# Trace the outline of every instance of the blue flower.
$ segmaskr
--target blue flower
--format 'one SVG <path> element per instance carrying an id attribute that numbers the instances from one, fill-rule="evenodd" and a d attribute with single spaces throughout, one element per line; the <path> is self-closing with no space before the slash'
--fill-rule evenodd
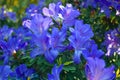
<path id="1" fill-rule="evenodd" d="M 54 4 L 56 3 L 50 3 L 49 6 L 49 8 L 44 7 L 43 10 L 42 10 L 44 15 L 49 17 L 53 17 L 53 19 L 56 14 L 57 16 L 56 12 L 57 13 L 55 10 L 56 5 Z"/>
<path id="2" fill-rule="evenodd" d="M 34 49 L 32 51 L 30 55 L 33 58 L 37 56 L 38 55 L 44 55 L 47 61 L 49 61 L 51 64 L 58 55 L 59 51 L 60 51 L 64 48 L 64 44 L 63 46 L 62 44 L 65 39 L 67 27 L 66 29 L 66 26 L 63 26 L 60 31 L 56 28 L 54 28 L 52 29 L 52 33 L 50 34 L 48 33 L 48 29 L 51 23 L 51 19 L 47 17 L 48 18 L 44 18 L 41 14 L 36 14 L 31 18 L 33 19 L 25 21 L 24 20 L 23 25 L 27 27 L 33 32 L 32 39 L 34 43 L 33 46 L 34 44 L 36 45 Z"/>
<path id="3" fill-rule="evenodd" d="M 55 60 L 59 53 L 58 50 L 54 49 L 50 49 L 52 50 L 47 51 L 44 53 L 45 59 L 51 63 L 53 63 L 54 59 Z"/>
<path id="4" fill-rule="evenodd" d="M 76 49 L 78 49 L 82 48 L 84 43 L 92 37 L 93 37 L 93 33 L 91 27 L 90 29 L 90 25 L 86 24 L 83 24 L 83 21 L 76 21 L 75 23 L 75 27 L 74 28 L 70 28 L 70 32 L 73 34 L 69 37 L 70 44 Z"/>
<path id="5" fill-rule="evenodd" d="M 15 71 L 13 72 L 14 76 L 14 77 L 24 79 L 22 80 L 26 80 L 26 78 L 31 76 L 34 72 L 34 70 L 30 68 L 31 69 L 27 68 L 28 67 L 24 64 L 19 65 L 21 66 L 16 67 Z"/>
<path id="6" fill-rule="evenodd" d="M 32 18 L 31 17 L 35 15 L 33 14 L 40 13 L 39 7 L 38 6 L 34 4 L 30 4 L 29 7 L 26 8 L 26 14 L 28 18 Z"/>
<path id="7" fill-rule="evenodd" d="M 50 34 L 46 32 L 41 33 L 39 36 L 34 36 L 34 38 L 33 36 L 34 42 L 37 46 L 38 47 L 34 49 L 31 53 L 31 57 L 33 58 L 37 56 L 38 55 L 44 55 L 47 61 L 49 61 L 51 63 L 55 60 L 59 53 L 59 51 L 60 51 L 64 49 L 63 41 L 65 40 L 66 30 L 67 29 L 62 28 L 60 32 L 58 29 L 59 28 L 53 28 L 52 33 Z"/>
<path id="8" fill-rule="evenodd" d="M 15 32 L 14 36 L 24 38 L 33 36 L 32 35 L 32 34 L 30 30 L 28 28 L 21 26 L 21 27 L 16 28 L 18 29 L 14 29 L 14 34 Z"/>
<path id="9" fill-rule="evenodd" d="M 66 4 L 66 6 L 67 7 L 63 8 L 62 14 L 64 19 L 63 20 L 63 24 L 66 24 L 68 26 L 73 26 L 75 23 L 76 19 L 80 14 L 81 13 L 77 10 L 73 8 L 72 4 Z"/>
<path id="10" fill-rule="evenodd" d="M 56 3 L 58 4 L 52 3 L 49 4 L 49 8 L 44 7 L 42 11 L 44 15 L 51 18 L 55 21 L 56 21 L 59 26 L 63 21 L 63 17 L 61 13 L 61 9 L 60 6 L 62 6 L 61 2 Z"/>
<path id="11" fill-rule="evenodd" d="M 34 44 L 38 47 L 36 49 L 32 51 L 31 56 L 32 57 L 37 57 L 35 56 L 40 55 L 45 53 L 49 50 L 50 46 L 50 41 L 49 43 L 50 38 L 49 34 L 46 32 L 44 32 L 38 36 L 33 36 Z M 39 52 L 36 52 L 37 51 Z M 34 52 L 35 52 L 35 53 L 34 54 Z"/>
<path id="12" fill-rule="evenodd" d="M 7 18 L 7 16 L 10 20 L 15 21 L 16 21 L 16 13 L 12 12 L 10 12 L 6 11 L 4 7 L 3 6 L 0 10 L 0 19 L 3 20 Z"/>
<path id="13" fill-rule="evenodd" d="M 58 67 L 55 65 L 52 69 L 52 74 L 48 74 L 48 80 L 60 80 L 59 76 L 61 71 L 62 71 L 63 65 L 62 65 Z"/>
<path id="14" fill-rule="evenodd" d="M 7 40 L 10 36 L 11 38 L 12 32 L 13 34 L 13 29 L 7 27 L 9 26 L 5 25 L 1 28 L 0 29 L 0 39 L 3 40 Z"/>
<path id="15" fill-rule="evenodd" d="M 94 41 L 89 41 L 85 44 L 85 48 L 82 52 L 83 55 L 86 60 L 88 57 L 97 58 L 95 57 L 101 58 L 99 57 L 103 56 L 104 52 L 102 50 L 98 50 L 98 48 Z"/>
<path id="16" fill-rule="evenodd" d="M 44 7 L 43 10 L 43 14 L 46 16 L 51 17 L 57 22 L 65 24 L 68 26 L 73 26 L 75 22 L 75 18 L 76 18 L 80 15 L 79 11 L 78 11 L 74 9 L 73 8 L 71 4 L 67 4 L 65 8 L 59 1 L 57 4 L 53 3 L 49 4 L 49 8 Z"/>
<path id="17" fill-rule="evenodd" d="M 109 32 L 106 32 L 105 36 L 105 40 L 103 44 L 107 47 L 107 51 L 106 55 L 109 56 L 113 55 L 115 51 L 117 54 L 120 54 L 120 39 L 118 35 L 120 34 L 119 29 L 120 28 L 116 28 L 116 29 L 108 31 Z"/>
<path id="18" fill-rule="evenodd" d="M 51 19 L 47 17 L 45 18 L 40 14 L 34 14 L 34 15 L 31 20 L 27 20 L 23 21 L 23 26 L 27 27 L 37 36 L 43 32 L 48 30 L 49 27 L 52 21 Z"/>
<path id="19" fill-rule="evenodd" d="M 0 80 L 8 80 L 9 75 L 12 73 L 12 72 L 10 68 L 10 66 L 6 65 L 0 65 Z"/>
<path id="20" fill-rule="evenodd" d="M 82 50 L 75 50 L 74 53 L 73 59 L 74 63 L 79 64 L 81 61 L 80 56 L 81 58 Z"/>
<path id="21" fill-rule="evenodd" d="M 105 69 L 105 64 L 104 60 L 97 58 L 92 59 L 94 58 L 88 58 L 87 61 L 87 63 L 85 67 L 85 71 L 87 79 L 88 80 L 114 80 L 115 79 L 114 66 L 113 66 L 106 68 Z"/>
<path id="22" fill-rule="evenodd" d="M 86 24 L 83 24 L 83 21 L 76 21 L 75 23 L 75 27 L 74 28 L 70 28 L 70 32 L 73 34 L 69 37 L 70 44 L 73 46 L 75 53 L 73 57 L 75 63 L 79 63 L 80 62 L 79 59 L 80 61 L 80 56 L 82 52 L 83 48 L 84 49 L 86 48 L 84 46 L 87 41 L 90 40 L 90 39 L 93 35 L 92 28 L 91 30 L 90 25 Z"/>
<path id="23" fill-rule="evenodd" d="M 34 41 L 37 46 L 34 50 L 33 48 L 33 51 L 31 53 L 31 57 L 33 58 L 39 55 L 44 55 L 46 60 L 50 62 L 51 64 L 57 56 L 58 55 L 58 51 L 54 49 L 51 48 L 50 41 L 50 37 L 47 32 L 45 32 L 40 35 L 38 36 L 40 37 L 35 37 L 37 36 L 33 37 L 34 39 Z"/>
<path id="24" fill-rule="evenodd" d="M 8 63 L 9 59 L 9 58 L 11 55 L 15 55 L 16 54 L 18 50 L 22 50 L 23 49 L 27 46 L 27 42 L 25 42 L 20 38 L 14 37 L 10 37 L 7 41 L 4 40 L 0 40 L 0 46 L 3 51 L 3 53 L 2 57 L 4 58 L 4 62 L 5 64 Z"/>
<path id="25" fill-rule="evenodd" d="M 20 28 L 14 29 L 14 35 L 12 35 L 18 39 L 22 39 L 21 40 L 22 43 L 20 43 L 21 47 L 25 48 L 25 45 L 23 44 L 24 42 L 27 46 L 27 44 L 32 46 L 33 40 L 32 41 L 33 34 L 28 28 L 24 27 L 18 27 Z"/>
<path id="26" fill-rule="evenodd" d="M 52 28 L 52 33 L 50 39 L 51 44 L 50 42 L 52 48 L 55 49 L 59 50 L 63 48 L 64 48 L 65 45 L 63 45 L 64 40 L 65 42 L 66 35 L 66 31 L 67 31 L 65 26 L 63 26 L 59 32 L 59 29 L 57 28 Z"/>
<path id="27" fill-rule="evenodd" d="M 56 57 L 58 56 L 59 52 L 63 51 L 64 48 L 65 48 L 65 45 L 63 45 L 63 42 L 65 41 L 65 37 L 66 37 L 66 27 L 65 26 L 62 27 L 60 31 L 58 30 L 58 28 L 54 28 L 52 29 L 52 34 L 50 35 L 50 49 L 49 49 L 49 53 L 45 54 L 45 56 L 47 56 L 47 59 L 49 59 L 50 61 L 52 61 L 57 58 Z M 50 57 L 51 56 L 51 57 Z M 51 59 L 51 60 L 50 59 Z"/>
<path id="28" fill-rule="evenodd" d="M 36 14 L 41 13 L 41 10 L 43 9 L 41 9 L 44 5 L 45 7 L 45 0 L 39 0 L 38 4 L 37 5 L 33 4 L 30 4 L 29 7 L 26 8 L 26 17 L 29 18 L 30 18 Z"/>

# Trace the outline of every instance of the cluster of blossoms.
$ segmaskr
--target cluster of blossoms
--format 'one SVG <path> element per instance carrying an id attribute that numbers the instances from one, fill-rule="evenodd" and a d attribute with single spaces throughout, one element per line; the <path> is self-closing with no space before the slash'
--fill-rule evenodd
<path id="1" fill-rule="evenodd" d="M 103 11 L 105 13 L 107 17 L 110 17 L 110 14 L 112 10 L 110 9 L 114 8 L 116 11 L 116 15 L 120 15 L 120 1 L 118 0 L 84 0 L 82 3 L 84 7 L 92 6 L 94 8 L 98 8 L 99 7 L 102 13 Z"/>
<path id="2" fill-rule="evenodd" d="M 20 66 L 17 66 L 15 70 L 12 70 L 11 68 L 11 64 L 15 62 L 15 61 L 10 58 L 18 58 L 22 55 L 26 56 L 25 55 L 26 46 L 28 45 L 28 44 L 30 40 L 26 39 L 29 37 L 30 39 L 31 33 L 28 29 L 21 27 L 17 29 L 9 28 L 7 28 L 9 27 L 5 25 L 1 28 L 0 29 L 0 54 L 1 52 L 0 56 L 0 60 L 3 61 L 3 65 L 0 65 L 0 77 L 1 75 L 0 79 L 3 80 L 7 80 L 9 76 L 14 77 L 16 77 L 16 79 L 20 77 L 21 78 L 23 78 L 23 80 L 31 74 L 32 74 L 33 71 L 29 71 L 26 66 L 25 64 L 23 65 L 24 64 L 20 64 Z M 18 56 L 17 57 L 19 51 L 22 53 Z"/>
<path id="3" fill-rule="evenodd" d="M 73 62 L 76 64 L 80 64 L 82 60 L 81 59 L 81 55 L 85 58 L 86 62 L 85 68 L 85 72 L 87 80 L 111 80 L 115 79 L 115 75 L 114 71 L 115 67 L 113 66 L 106 68 L 105 62 L 102 58 L 103 55 L 104 57 L 104 52 L 101 50 L 99 50 L 97 45 L 94 40 L 91 39 L 94 35 L 91 28 L 89 24 L 85 24 L 83 20 L 79 20 L 78 17 L 80 14 L 79 10 L 75 9 L 74 8 L 71 4 L 66 4 L 66 6 L 63 6 L 61 2 L 57 2 L 59 3 L 50 3 L 48 8 L 46 7 L 42 8 L 42 10 L 39 10 L 39 6 L 36 6 L 27 8 L 26 13 L 27 16 L 23 22 L 23 26 L 16 29 L 12 28 L 8 28 L 8 26 L 3 26 L 0 30 L 0 47 L 1 53 L 0 58 L 3 62 L 3 65 L 0 65 L 0 79 L 3 80 L 7 80 L 9 76 L 10 77 L 15 78 L 20 78 L 24 80 L 25 80 L 32 76 L 33 72 L 34 74 L 35 72 L 34 68 L 30 68 L 25 65 L 27 64 L 21 64 L 17 66 L 14 70 L 9 66 L 13 63 L 14 63 L 14 60 L 9 59 L 13 57 L 15 58 L 19 58 L 21 56 L 26 56 L 26 51 L 28 47 L 31 47 L 32 49 L 29 55 L 32 59 L 40 56 L 44 56 L 46 60 L 47 61 L 51 64 L 54 64 L 54 62 L 59 55 L 66 51 L 71 51 L 74 53 L 73 56 Z M 55 64 L 52 70 L 52 74 L 48 74 L 48 80 L 60 80 L 60 73 L 65 65 L 61 64 L 58 68 Z M 108 49 L 110 45 L 114 46 L 116 46 L 118 51 L 119 51 L 119 47 L 117 47 L 120 40 L 116 41 L 116 36 L 112 35 L 112 33 L 107 36 L 108 40 L 110 40 L 108 44 Z M 107 54 L 110 54 L 108 50 Z M 18 52 L 20 52 L 19 56 Z"/>
<path id="4" fill-rule="evenodd" d="M 120 34 L 119 28 L 116 28 L 116 29 L 108 31 L 109 32 L 106 32 L 105 38 L 105 42 L 104 43 L 107 47 L 107 51 L 106 55 L 109 56 L 114 55 L 112 54 L 116 53 L 120 55 L 120 38 L 119 34 Z"/>

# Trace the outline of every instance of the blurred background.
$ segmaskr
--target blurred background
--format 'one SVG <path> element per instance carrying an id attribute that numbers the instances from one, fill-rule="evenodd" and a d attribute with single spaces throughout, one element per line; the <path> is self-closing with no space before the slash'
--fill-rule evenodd
<path id="1" fill-rule="evenodd" d="M 23 17 L 24 15 L 25 17 L 25 11 L 27 7 L 31 4 L 37 4 L 39 0 L 0 0 L 0 9 L 3 8 L 8 12 L 15 12 L 16 16 L 16 20 L 14 22 L 10 20 L 7 19 L 3 21 L 2 19 L 0 22 L 0 27 L 3 27 L 1 26 L 7 23 L 10 27 L 11 26 L 18 27 L 16 26 L 21 25 L 21 20 Z"/>

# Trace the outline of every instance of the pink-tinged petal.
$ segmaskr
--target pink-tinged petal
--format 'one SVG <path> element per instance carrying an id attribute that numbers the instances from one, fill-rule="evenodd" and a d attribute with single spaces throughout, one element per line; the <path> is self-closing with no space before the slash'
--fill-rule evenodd
<path id="1" fill-rule="evenodd" d="M 51 15 L 49 13 L 49 9 L 45 7 L 42 9 L 43 14 L 46 16 L 50 17 Z"/>
<path id="2" fill-rule="evenodd" d="M 53 3 L 49 4 L 49 6 L 50 11 L 52 11 L 54 15 L 55 13 L 55 6 L 57 6 Z"/>

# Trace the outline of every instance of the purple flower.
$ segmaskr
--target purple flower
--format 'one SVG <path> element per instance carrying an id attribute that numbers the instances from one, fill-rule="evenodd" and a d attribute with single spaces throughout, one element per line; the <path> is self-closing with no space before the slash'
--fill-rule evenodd
<path id="1" fill-rule="evenodd" d="M 65 34 L 66 30 L 67 29 L 64 30 L 63 28 L 60 32 L 57 28 L 53 28 L 52 33 L 53 34 L 50 34 L 46 32 L 44 32 L 38 36 L 34 36 L 33 38 L 35 43 L 37 46 L 38 47 L 31 52 L 31 57 L 33 57 L 33 58 L 37 56 L 38 55 L 44 55 L 47 61 L 49 61 L 51 63 L 55 60 L 59 53 L 59 50 L 60 52 L 63 48 L 64 50 L 64 45 L 62 43 L 65 39 L 66 32 Z"/>
<path id="2" fill-rule="evenodd" d="M 120 40 L 119 36 L 118 36 L 120 32 L 119 31 L 118 29 L 120 28 L 117 28 L 112 31 L 111 30 L 106 33 L 105 38 L 105 42 L 104 43 L 107 47 L 107 51 L 106 55 L 109 56 L 110 56 L 115 52 L 119 54 L 120 54 Z"/>
<path id="3" fill-rule="evenodd" d="M 53 63 L 54 59 L 55 60 L 59 53 L 58 50 L 54 49 L 50 49 L 52 50 L 47 51 L 44 53 L 46 60 L 50 62 L 51 63 Z"/>
<path id="4" fill-rule="evenodd" d="M 33 58 L 37 56 L 38 55 L 44 55 L 46 60 L 50 62 L 51 64 L 57 56 L 58 55 L 58 51 L 57 50 L 52 48 L 50 42 L 50 36 L 46 33 L 48 32 L 46 32 L 42 33 L 39 37 L 34 37 L 34 41 L 37 46 L 38 47 L 31 52 L 31 57 Z"/>
<path id="5" fill-rule="evenodd" d="M 74 25 L 75 21 L 75 17 L 76 18 L 80 15 L 79 11 L 78 11 L 74 9 L 73 8 L 71 4 L 67 4 L 65 8 L 59 1 L 57 4 L 53 3 L 49 4 L 49 8 L 44 7 L 43 10 L 43 14 L 46 16 L 51 17 L 57 22 L 65 24 L 68 26 L 70 26 Z"/>
<path id="6" fill-rule="evenodd" d="M 45 4 L 45 0 L 39 0 L 38 5 L 32 4 L 29 5 L 29 7 L 27 7 L 26 12 L 26 17 L 29 18 L 30 18 L 36 14 L 42 13 L 41 12 L 42 9 L 41 9 Z"/>
<path id="7" fill-rule="evenodd" d="M 45 51 L 50 47 L 50 43 L 49 40 L 50 42 L 50 37 L 48 33 L 46 32 L 45 32 L 40 35 L 39 36 L 39 37 L 34 36 L 36 37 L 32 37 L 36 40 L 33 41 L 35 41 L 35 45 L 36 43 L 37 45 L 41 50 Z"/>
<path id="8" fill-rule="evenodd" d="M 90 41 L 90 39 L 93 35 L 92 28 L 91 30 L 90 25 L 86 24 L 83 24 L 83 21 L 76 21 L 75 23 L 75 27 L 74 28 L 70 28 L 70 31 L 72 34 L 69 38 L 70 43 L 73 47 L 75 51 L 75 53 L 73 57 L 75 63 L 79 63 L 80 61 L 80 56 L 82 52 L 82 51 L 84 48 L 85 50 L 84 45 L 89 39 Z"/>
<path id="9" fill-rule="evenodd" d="M 39 7 L 36 5 L 32 4 L 31 3 L 27 9 L 26 8 L 26 13 L 27 17 L 31 17 L 35 15 L 34 14 L 40 13 Z"/>
<path id="10" fill-rule="evenodd" d="M 10 66 L 6 65 L 0 65 L 0 80 L 8 80 L 8 77 L 12 71 L 11 72 Z"/>
<path id="11" fill-rule="evenodd" d="M 7 24 L 6 26 L 5 24 L 0 30 L 0 38 L 1 40 L 5 40 L 6 39 L 7 40 L 10 36 L 11 38 L 12 32 L 13 34 L 13 29 L 8 28 Z"/>
<path id="12" fill-rule="evenodd" d="M 67 28 L 65 26 L 61 28 L 60 32 L 57 28 L 53 28 L 52 31 L 52 33 L 50 34 L 48 33 L 48 29 L 51 23 L 51 19 L 49 18 L 45 18 L 40 14 L 35 14 L 32 18 L 32 19 L 28 21 L 24 21 L 23 24 L 23 25 L 27 27 L 33 32 L 33 36 L 32 37 L 33 41 L 36 46 L 36 48 L 32 50 L 31 54 L 29 55 L 33 58 L 36 57 L 38 55 L 44 55 L 47 61 L 49 61 L 51 63 L 53 62 L 56 57 L 57 57 L 60 50 L 60 48 L 61 50 L 63 46 L 64 47 L 62 44 L 62 43 L 65 39 L 66 31 Z"/>
<path id="13" fill-rule="evenodd" d="M 36 46 L 37 44 L 37 48 L 36 49 L 32 51 L 31 56 L 32 57 L 34 58 L 35 57 L 38 55 L 44 54 L 48 51 L 49 53 L 50 44 L 49 39 L 50 41 L 50 37 L 48 33 L 46 32 L 43 33 L 38 36 L 33 36 L 33 39 Z M 37 53 L 37 51 L 38 51 L 38 52 Z"/>
<path id="14" fill-rule="evenodd" d="M 59 52 L 60 52 L 64 49 L 65 45 L 64 47 L 63 43 L 65 39 L 66 33 L 66 29 L 64 29 L 62 28 L 60 32 L 58 29 L 59 28 L 53 28 L 52 30 L 52 34 L 50 36 L 49 43 L 50 41 L 49 46 L 50 46 L 48 50 L 47 52 L 46 50 L 45 57 L 51 64 L 53 62 L 59 54 Z M 48 44 L 47 45 L 48 47 Z"/>
<path id="15" fill-rule="evenodd" d="M 25 47 L 27 44 L 26 42 L 22 41 L 22 39 L 15 37 L 11 37 L 11 39 L 10 37 L 6 43 L 6 41 L 2 41 L 1 44 L 2 44 L 1 48 L 6 52 L 11 54 L 16 53 L 16 51 L 21 49 Z M 16 43 L 16 44 L 15 45 L 15 43 Z"/>
<path id="16" fill-rule="evenodd" d="M 16 34 L 13 35 L 17 36 L 22 37 L 27 37 L 31 35 L 32 34 L 30 30 L 28 28 L 24 27 L 20 27 L 16 29 L 14 29 L 14 33 Z M 26 32 L 26 33 L 25 34 L 25 32 Z"/>
<path id="17" fill-rule="evenodd" d="M 31 20 L 26 20 L 23 22 L 23 26 L 28 27 L 36 36 L 40 34 L 45 31 L 47 31 L 47 30 L 49 27 L 52 21 L 51 19 L 47 17 L 45 18 L 40 14 L 35 14 L 32 18 Z"/>
<path id="18" fill-rule="evenodd" d="M 73 26 L 75 23 L 76 18 L 80 15 L 79 11 L 75 9 L 74 10 L 71 4 L 67 4 L 65 8 L 63 10 L 62 14 L 64 19 L 63 20 L 63 24 L 65 24 L 69 26 Z"/>
<path id="19" fill-rule="evenodd" d="M 88 57 L 97 58 L 95 57 L 100 58 L 102 55 L 103 57 L 104 52 L 102 50 L 98 50 L 98 48 L 94 41 L 88 41 L 85 45 L 85 50 L 82 51 L 82 53 L 85 59 L 87 59 Z"/>
<path id="20" fill-rule="evenodd" d="M 85 67 L 85 71 L 87 79 L 88 80 L 114 80 L 115 79 L 114 66 L 113 66 L 106 68 L 105 69 L 105 64 L 104 60 L 97 58 L 92 59 L 94 58 L 88 58 L 87 61 L 87 63 Z"/>
<path id="21" fill-rule="evenodd" d="M 61 2 L 56 3 L 58 4 L 52 3 L 49 4 L 49 8 L 44 7 L 42 11 L 45 16 L 50 17 L 53 19 L 59 24 L 63 22 L 63 17 L 60 11 L 61 11 L 60 5 L 61 6 L 62 6 Z"/>
<path id="22" fill-rule="evenodd" d="M 82 21 L 76 21 L 75 23 L 75 27 L 74 28 L 70 28 L 70 32 L 73 34 L 69 37 L 69 40 L 71 44 L 75 49 L 79 49 L 82 48 L 84 43 L 92 37 L 93 37 L 93 33 L 91 27 L 90 29 L 90 25 L 82 23 L 84 22 Z"/>
<path id="23" fill-rule="evenodd" d="M 75 50 L 74 53 L 73 59 L 74 63 L 79 64 L 81 61 L 80 56 L 81 58 L 82 50 Z"/>
<path id="24" fill-rule="evenodd" d="M 55 3 L 50 3 L 49 6 L 49 8 L 44 7 L 43 10 L 43 14 L 46 16 L 50 17 L 54 17 L 56 15 L 57 16 L 56 12 L 57 13 L 55 10 L 55 6 L 56 7 Z"/>
<path id="25" fill-rule="evenodd" d="M 60 80 L 59 76 L 61 71 L 62 71 L 63 65 L 62 65 L 58 67 L 55 65 L 52 69 L 52 74 L 48 74 L 48 80 Z"/>
<path id="26" fill-rule="evenodd" d="M 16 75 L 16 78 L 22 78 L 24 80 L 25 79 L 26 80 L 26 78 L 31 76 L 34 72 L 34 70 L 30 68 L 31 69 L 27 68 L 28 67 L 24 64 L 19 65 L 21 66 L 16 67 L 15 71 L 13 73 L 15 77 Z"/>
<path id="27" fill-rule="evenodd" d="M 14 37 L 10 37 L 7 41 L 4 40 L 0 40 L 0 46 L 3 51 L 3 53 L 2 57 L 4 58 L 4 62 L 5 64 L 8 63 L 9 59 L 9 58 L 11 55 L 15 55 L 16 54 L 18 50 L 22 50 L 23 49 L 27 46 L 27 42 L 25 42 L 20 38 Z"/>
<path id="28" fill-rule="evenodd" d="M 52 48 L 55 49 L 59 50 L 64 48 L 65 45 L 63 45 L 64 40 L 65 42 L 66 34 L 66 29 L 64 25 L 60 31 L 59 30 L 58 28 L 54 28 L 53 27 L 51 36 L 50 40 L 51 44 L 50 42 Z"/>
<path id="29" fill-rule="evenodd" d="M 16 13 L 12 12 L 10 12 L 6 11 L 4 7 L 3 6 L 0 10 L 0 19 L 4 20 L 5 19 L 8 17 L 10 20 L 15 21 L 16 21 Z"/>

